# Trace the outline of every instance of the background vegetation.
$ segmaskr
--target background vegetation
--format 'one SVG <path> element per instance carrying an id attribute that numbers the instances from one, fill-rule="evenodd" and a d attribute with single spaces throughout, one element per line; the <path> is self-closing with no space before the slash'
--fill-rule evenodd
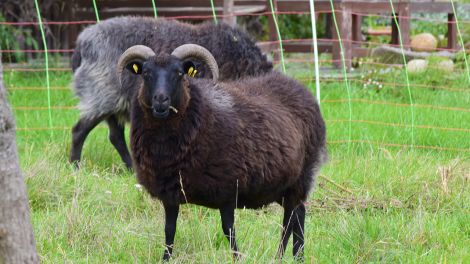
<path id="1" fill-rule="evenodd" d="M 351 122 L 352 140 L 370 140 L 363 143 L 343 143 L 349 136 L 349 111 L 344 81 L 322 81 L 322 110 L 327 121 L 330 161 L 322 170 L 316 190 L 308 200 L 308 215 L 306 223 L 306 248 L 307 262 L 378 262 L 463 263 L 470 259 L 469 245 L 470 239 L 470 169 L 468 111 L 470 93 L 465 75 L 461 73 L 447 75 L 431 70 L 425 74 L 412 76 L 413 96 L 416 104 L 458 108 L 462 111 L 415 107 L 415 125 L 456 128 L 450 131 L 415 127 L 415 145 L 435 146 L 452 150 L 439 150 L 404 147 L 392 144 L 411 145 L 410 112 L 407 91 L 400 84 L 405 83 L 403 72 L 398 70 L 383 74 L 366 69 L 355 79 L 351 80 L 351 98 L 395 104 L 389 105 L 356 101 L 352 102 L 352 120 L 372 120 L 377 123 Z M 152 262 L 160 259 L 163 249 L 163 207 L 137 187 L 135 177 L 123 168 L 117 154 L 107 139 L 107 128 L 102 125 L 92 133 L 84 148 L 84 163 L 81 171 L 74 171 L 66 161 L 70 146 L 70 128 L 77 119 L 78 113 L 73 107 L 76 101 L 67 87 L 71 77 L 69 72 L 51 74 L 54 131 L 42 130 L 48 127 L 47 92 L 44 88 L 44 72 L 26 73 L 7 70 L 5 74 L 10 100 L 14 107 L 18 125 L 18 140 L 22 166 L 26 175 L 33 215 L 33 222 L 41 258 L 44 263 L 71 262 L 109 263 L 124 262 Z M 179 218 L 174 263 L 231 262 L 229 247 L 222 234 L 217 211 L 191 205 L 185 205 Z M 259 211 L 237 210 L 236 217 L 239 244 L 244 256 L 241 263 L 272 262 L 280 235 L 282 211 L 278 205 L 273 205 Z M 309 81 L 312 64 L 299 65 L 289 64 L 289 73 L 313 88 Z M 418 88 L 428 84 L 449 89 Z M 387 126 L 379 122 L 401 124 L 398 126 Z M 289 255 L 287 262 L 293 261 Z"/>

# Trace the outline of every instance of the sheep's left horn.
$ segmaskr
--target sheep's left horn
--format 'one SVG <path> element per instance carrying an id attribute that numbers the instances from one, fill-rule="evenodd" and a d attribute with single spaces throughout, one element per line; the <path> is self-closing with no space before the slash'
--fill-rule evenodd
<path id="1" fill-rule="evenodd" d="M 200 59 L 208 65 L 212 73 L 213 79 L 215 81 L 217 81 L 219 77 L 219 71 L 217 63 L 215 59 L 211 53 L 205 48 L 199 45 L 193 44 L 185 44 L 178 47 L 170 54 L 180 59 L 184 59 L 188 57 L 195 57 Z"/>
<path id="2" fill-rule="evenodd" d="M 149 58 L 150 57 L 155 56 L 155 52 L 150 48 L 144 45 L 134 45 L 126 50 L 120 57 L 118 61 L 117 72 L 118 70 L 118 76 L 120 80 L 121 76 L 121 75 L 124 68 L 131 60 L 145 60 Z"/>

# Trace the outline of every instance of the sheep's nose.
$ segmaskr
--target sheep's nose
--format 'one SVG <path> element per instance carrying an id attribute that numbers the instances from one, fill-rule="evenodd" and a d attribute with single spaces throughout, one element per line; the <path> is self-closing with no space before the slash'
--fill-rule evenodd
<path id="1" fill-rule="evenodd" d="M 157 94 L 153 96 L 153 106 L 156 111 L 161 112 L 167 111 L 170 105 L 170 101 L 169 97 L 162 94 Z"/>
<path id="2" fill-rule="evenodd" d="M 164 103 L 168 102 L 169 101 L 169 97 L 168 96 L 160 95 L 154 95 L 153 99 L 155 102 Z"/>

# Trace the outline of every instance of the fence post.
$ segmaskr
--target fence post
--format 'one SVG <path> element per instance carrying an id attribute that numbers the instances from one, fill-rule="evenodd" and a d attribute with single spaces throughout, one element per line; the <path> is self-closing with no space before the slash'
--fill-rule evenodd
<path id="1" fill-rule="evenodd" d="M 236 25 L 236 17 L 234 13 L 234 0 L 224 0 L 223 11 L 223 21 L 229 25 L 233 27 Z"/>

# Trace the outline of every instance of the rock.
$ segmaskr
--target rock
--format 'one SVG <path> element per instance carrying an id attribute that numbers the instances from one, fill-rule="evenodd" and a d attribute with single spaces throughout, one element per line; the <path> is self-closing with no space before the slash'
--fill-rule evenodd
<path id="1" fill-rule="evenodd" d="M 455 53 L 452 53 L 448 51 L 443 51 L 431 53 L 429 52 L 420 52 L 405 50 L 403 50 L 399 47 L 392 47 L 387 45 L 383 45 L 373 49 L 371 52 L 371 56 L 377 61 L 382 63 L 399 64 L 403 64 L 403 55 L 405 55 L 406 60 L 409 61 L 415 59 L 424 59 L 433 56 L 452 59 L 455 57 Z"/>
<path id="2" fill-rule="evenodd" d="M 448 73 L 452 72 L 454 69 L 454 62 L 451 60 L 442 60 L 436 63 L 436 68 L 441 71 Z"/>
<path id="3" fill-rule="evenodd" d="M 407 64 L 407 69 L 409 73 L 419 73 L 423 72 L 427 69 L 428 63 L 428 61 L 421 59 L 416 59 L 409 61 Z"/>
<path id="4" fill-rule="evenodd" d="M 418 52 L 422 51 L 431 52 L 436 50 L 438 43 L 437 39 L 431 34 L 427 33 L 423 33 L 413 36 L 412 38 L 410 46 L 412 51 L 418 51 Z"/>

